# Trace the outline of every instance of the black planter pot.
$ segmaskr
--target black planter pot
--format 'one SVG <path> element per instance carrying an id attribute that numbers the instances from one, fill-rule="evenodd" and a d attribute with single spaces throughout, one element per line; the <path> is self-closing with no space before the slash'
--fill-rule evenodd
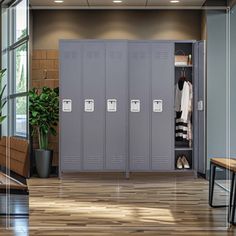
<path id="1" fill-rule="evenodd" d="M 52 164 L 53 152 L 52 150 L 36 149 L 35 152 L 35 159 L 37 172 L 39 177 L 42 178 L 48 178 L 50 175 L 51 168 Z"/>

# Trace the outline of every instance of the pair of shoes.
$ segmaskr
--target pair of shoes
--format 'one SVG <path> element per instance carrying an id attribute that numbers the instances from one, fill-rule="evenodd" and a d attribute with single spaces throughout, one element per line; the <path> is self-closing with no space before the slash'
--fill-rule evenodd
<path id="1" fill-rule="evenodd" d="M 183 155 L 184 156 L 179 156 L 177 160 L 177 164 L 176 162 L 177 169 L 190 169 L 190 166 L 188 162 L 186 157 Z"/>

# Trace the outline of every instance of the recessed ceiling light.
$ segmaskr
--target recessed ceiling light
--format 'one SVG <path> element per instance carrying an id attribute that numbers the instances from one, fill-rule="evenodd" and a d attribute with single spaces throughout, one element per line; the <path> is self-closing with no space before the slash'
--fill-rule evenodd
<path id="1" fill-rule="evenodd" d="M 122 0 L 113 0 L 113 3 L 122 3 Z"/>
<path id="2" fill-rule="evenodd" d="M 177 0 L 171 0 L 170 3 L 179 3 L 181 1 Z"/>
<path id="3" fill-rule="evenodd" d="M 63 3 L 65 1 L 63 0 L 54 0 L 55 3 Z"/>

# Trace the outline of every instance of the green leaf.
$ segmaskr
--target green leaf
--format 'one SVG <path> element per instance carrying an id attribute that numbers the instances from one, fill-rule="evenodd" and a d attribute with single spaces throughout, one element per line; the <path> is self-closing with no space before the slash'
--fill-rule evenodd
<path id="1" fill-rule="evenodd" d="M 7 102 L 8 101 L 4 101 L 1 105 L 0 107 L 2 111 L 2 109 L 3 109 Z"/>
<path id="2" fill-rule="evenodd" d="M 33 117 L 37 117 L 38 113 L 37 111 L 32 111 L 32 115 Z"/>
<path id="3" fill-rule="evenodd" d="M 2 88 L 2 80 L 4 77 L 6 70 L 7 69 L 1 69 L 0 72 L 0 123 L 1 123 L 5 120 L 7 116 L 5 115 L 6 116 L 1 116 L 2 110 L 4 107 L 7 101 L 2 99 L 4 98 L 3 97 L 5 89 L 6 89 L 6 85 L 5 84 Z"/>
<path id="4" fill-rule="evenodd" d="M 3 85 L 5 86 L 3 87 L 1 92 L 0 95 L 0 100 L 2 100 L 3 94 L 5 90 L 7 85 Z"/>
<path id="5" fill-rule="evenodd" d="M 52 135 L 56 136 L 57 134 L 56 130 L 52 127 L 50 127 L 50 131 Z"/>
<path id="6" fill-rule="evenodd" d="M 4 121 L 7 116 L 0 116 L 0 124 Z"/>
<path id="7" fill-rule="evenodd" d="M 44 87 L 40 89 L 38 89 L 34 88 L 30 90 L 28 94 L 29 96 L 29 115 L 30 113 L 29 122 L 31 126 L 32 126 L 34 130 L 41 131 L 36 133 L 40 134 L 40 145 L 44 147 L 48 146 L 48 136 L 50 132 L 52 135 L 56 135 L 56 131 L 54 127 L 56 127 L 58 123 L 59 119 L 59 88 L 56 88 L 52 89 L 48 87 Z"/>

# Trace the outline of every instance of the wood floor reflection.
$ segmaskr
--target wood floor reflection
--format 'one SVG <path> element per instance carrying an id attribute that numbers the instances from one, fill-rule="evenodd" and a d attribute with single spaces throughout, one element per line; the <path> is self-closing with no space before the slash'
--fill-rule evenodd
<path id="1" fill-rule="evenodd" d="M 0 219 L 0 235 L 3 236 L 27 236 L 29 235 L 29 231 L 28 218 L 24 217 L 5 217 L 1 216 Z"/>
<path id="2" fill-rule="evenodd" d="M 30 210 L 29 229 L 30 235 L 50 236 L 75 235 L 107 236 L 113 235 L 117 236 L 136 235 L 153 235 L 157 236 L 162 235 L 213 235 L 220 236 L 236 234 L 233 228 L 227 233 L 226 213 L 226 209 L 213 209 L 208 206 L 208 182 L 203 179 L 195 179 L 192 175 L 186 174 L 185 176 L 169 174 L 138 174 L 132 175 L 130 179 L 126 180 L 122 174 L 81 174 L 79 175 L 66 175 L 60 180 L 56 178 L 51 178 L 46 180 L 35 178 L 28 180 L 30 195 Z M 219 188 L 216 188 L 217 201 L 225 201 L 226 197 L 225 192 Z"/>
<path id="3" fill-rule="evenodd" d="M 16 236 L 28 236 L 29 234 L 28 216 L 27 215 L 29 212 L 29 196 L 26 194 L 12 194 L 0 193 L 0 235 L 3 236 L 13 235 Z M 9 216 L 5 215 L 11 213 L 9 214 L 16 215 L 14 216 Z M 10 230 L 5 230 L 8 229 Z"/>
<path id="4" fill-rule="evenodd" d="M 135 174 L 127 181 L 122 174 L 82 174 L 78 175 L 65 175 L 62 180 L 54 179 L 45 180 L 33 179 L 29 180 L 30 196 L 30 235 L 39 235 L 36 231 L 40 230 L 40 235 L 132 235 L 203 235 L 227 235 L 226 229 L 227 225 L 226 220 L 226 209 L 213 209 L 208 206 L 208 182 L 202 179 L 196 179 L 192 176 L 187 174 L 185 176 L 165 174 Z M 217 192 L 218 200 L 225 200 L 225 192 L 218 187 Z"/>

